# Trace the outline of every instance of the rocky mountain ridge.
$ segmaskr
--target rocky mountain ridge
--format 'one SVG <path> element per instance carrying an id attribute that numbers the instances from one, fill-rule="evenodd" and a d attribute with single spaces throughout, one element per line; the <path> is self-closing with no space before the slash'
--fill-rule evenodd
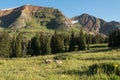
<path id="1" fill-rule="evenodd" d="M 78 23 L 80 24 L 79 26 L 80 28 L 82 24 L 83 29 L 89 33 L 97 34 L 101 33 L 105 35 L 109 35 L 109 33 L 113 30 L 117 28 L 120 28 L 120 23 L 115 21 L 108 22 L 104 20 L 88 14 L 83 14 L 79 16 L 76 16 L 71 19 L 70 19 L 65 16 L 64 15 L 60 10 L 54 8 L 46 7 L 37 6 L 31 5 L 24 5 L 16 8 L 12 8 L 4 9 L 0 10 L 0 26 L 4 27 L 5 28 L 18 28 L 35 27 L 47 27 L 49 29 L 68 29 L 72 27 L 74 27 L 74 25 Z"/>
<path id="2" fill-rule="evenodd" d="M 0 10 L 0 26 L 1 26 L 5 28 L 19 28 L 28 27 L 32 27 L 47 26 L 48 28 L 52 28 L 52 23 L 56 23 L 53 25 L 55 30 L 56 29 L 59 27 L 63 26 L 68 27 L 69 25 L 68 18 L 63 15 L 62 12 L 57 9 L 46 7 L 42 7 L 30 5 L 23 5 L 25 6 L 21 6 L 17 8 L 13 8 L 6 10 L 8 9 L 2 10 Z"/>
<path id="3" fill-rule="evenodd" d="M 76 21 L 77 19 L 78 23 L 80 23 L 87 32 L 92 32 L 97 34 L 98 33 L 102 33 L 106 35 L 110 35 L 108 34 L 113 30 L 117 28 L 120 28 L 120 23 L 115 21 L 108 22 L 103 20 L 103 19 L 98 18 L 94 16 L 92 16 L 88 14 L 83 14 L 79 16 L 77 16 L 73 18 L 72 19 Z"/>

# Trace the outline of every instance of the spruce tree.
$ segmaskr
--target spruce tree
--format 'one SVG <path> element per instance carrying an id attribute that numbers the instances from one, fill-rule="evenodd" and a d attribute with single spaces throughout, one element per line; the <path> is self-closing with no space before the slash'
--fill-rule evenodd
<path id="1" fill-rule="evenodd" d="M 27 55 L 31 55 L 32 53 L 31 42 L 31 40 L 28 40 L 27 47 Z"/>
<path id="2" fill-rule="evenodd" d="M 11 53 L 11 43 L 10 45 L 11 41 L 10 43 L 11 40 L 9 36 L 6 32 L 2 32 L 4 33 L 0 33 L 0 57 L 10 57 Z"/>
<path id="3" fill-rule="evenodd" d="M 13 53 L 16 53 L 16 57 L 22 57 L 23 56 L 22 49 L 22 38 L 23 38 L 21 34 L 18 34 L 17 38 L 16 36 L 15 44 L 14 49 L 15 47 L 15 52 Z"/>
<path id="4" fill-rule="evenodd" d="M 50 41 L 46 43 L 46 54 L 50 54 L 51 52 Z"/>
<path id="5" fill-rule="evenodd" d="M 66 53 L 69 49 L 70 40 L 70 36 L 68 35 L 61 34 L 64 35 L 64 41 L 65 51 Z"/>
<path id="6" fill-rule="evenodd" d="M 31 39 L 31 47 L 32 51 L 31 55 L 34 56 L 41 54 L 40 53 L 40 47 L 41 47 L 40 43 L 40 39 L 38 33 L 36 36 Z"/>
<path id="7" fill-rule="evenodd" d="M 82 29 L 81 29 L 78 39 L 78 51 L 81 50 L 85 50 L 86 48 L 85 41 L 85 37 Z"/>
<path id="8" fill-rule="evenodd" d="M 120 47 L 120 29 L 115 29 L 117 30 L 114 30 L 110 33 L 109 38 L 109 42 L 108 46 L 111 47 Z"/>
<path id="9" fill-rule="evenodd" d="M 45 43 L 44 44 L 45 48 L 45 52 L 43 53 L 47 54 L 50 54 L 51 52 L 50 41 L 50 37 L 47 37 L 44 39 Z"/>
<path id="10" fill-rule="evenodd" d="M 87 50 L 91 49 L 90 48 L 89 43 L 90 45 L 91 39 L 90 33 L 89 36 L 88 34 L 86 40 L 87 38 Z"/>
<path id="11" fill-rule="evenodd" d="M 14 35 L 11 42 L 11 46 L 12 52 L 11 57 L 17 57 L 17 53 L 15 52 L 16 50 L 15 51 L 16 43 L 16 36 Z"/>
<path id="12" fill-rule="evenodd" d="M 76 43 L 75 40 L 76 42 L 74 32 L 72 30 L 71 35 L 69 47 L 69 51 L 75 51 L 75 50 L 76 46 L 75 48 Z"/>
<path id="13" fill-rule="evenodd" d="M 39 54 L 45 55 L 46 54 L 50 54 L 51 53 L 50 42 L 50 37 L 47 35 L 41 34 L 40 37 L 41 48 L 40 49 L 41 53 Z"/>
<path id="14" fill-rule="evenodd" d="M 60 53 L 64 51 L 64 41 L 62 36 L 58 34 L 56 33 L 58 32 L 55 32 L 52 37 L 51 40 L 51 49 L 52 53 Z"/>

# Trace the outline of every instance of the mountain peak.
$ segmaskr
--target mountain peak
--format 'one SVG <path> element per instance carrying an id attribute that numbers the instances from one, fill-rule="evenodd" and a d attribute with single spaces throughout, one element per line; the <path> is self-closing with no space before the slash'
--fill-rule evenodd
<path id="1" fill-rule="evenodd" d="M 86 13 L 84 13 L 80 16 L 92 16 Z"/>
<path id="2" fill-rule="evenodd" d="M 63 28 L 68 27 L 69 23 L 69 21 L 62 13 L 62 12 L 57 9 L 52 8 L 48 7 L 44 7 L 32 5 L 31 4 L 27 4 L 10 10 L 0 11 L 0 26 L 8 28 L 15 28 L 30 27 L 35 27 L 46 26 L 47 28 L 56 29 L 59 27 Z"/>
<path id="3" fill-rule="evenodd" d="M 94 34 L 98 33 L 102 33 L 106 35 L 109 35 L 110 32 L 115 29 L 119 27 L 120 27 L 120 23 L 115 21 L 107 22 L 102 19 L 96 17 L 85 13 L 79 16 L 77 16 L 72 19 L 77 20 L 78 20 L 79 23 L 83 26 L 86 31 L 96 33 Z"/>
<path id="4" fill-rule="evenodd" d="M 26 4 L 26 6 L 32 5 L 30 4 Z"/>
<path id="5" fill-rule="evenodd" d="M 38 6 L 30 4 L 26 4 L 20 7 L 37 7 L 41 8 L 43 6 Z"/>
<path id="6" fill-rule="evenodd" d="M 82 14 L 78 16 L 75 17 L 95 17 L 95 16 L 85 13 Z"/>
<path id="7" fill-rule="evenodd" d="M 18 8 L 25 7 L 34 6 L 30 4 L 25 4 L 25 5 L 17 7 L 10 8 L 0 9 L 0 11 L 4 11 L 11 10 Z"/>

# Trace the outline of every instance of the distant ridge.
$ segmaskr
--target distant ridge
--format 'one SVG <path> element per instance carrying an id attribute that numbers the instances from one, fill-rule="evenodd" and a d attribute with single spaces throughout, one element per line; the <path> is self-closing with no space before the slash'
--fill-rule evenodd
<path id="1" fill-rule="evenodd" d="M 86 13 L 79 16 L 76 16 L 70 19 L 65 16 L 64 15 L 60 10 L 54 8 L 38 6 L 33 5 L 29 4 L 24 5 L 19 7 L 14 8 L 2 9 L 0 11 L 0 26 L 2 26 L 4 28 L 27 28 L 34 27 L 32 28 L 41 27 L 46 27 L 48 29 L 61 30 L 65 30 L 69 29 L 74 28 L 74 27 L 77 23 L 77 28 L 75 27 L 76 29 L 80 29 L 80 27 L 84 27 L 82 28 L 89 33 L 96 34 L 100 34 L 109 35 L 110 32 L 115 29 L 120 28 L 120 22 L 113 21 L 109 22 L 108 22 L 104 20 L 91 15 L 87 14 Z"/>
<path id="2" fill-rule="evenodd" d="M 113 30 L 117 28 L 120 28 L 120 23 L 115 21 L 108 22 L 103 20 L 104 19 L 101 19 L 91 15 L 84 13 L 86 14 L 79 15 L 81 16 L 76 16 L 72 19 L 77 20 L 78 20 L 78 21 L 83 27 L 86 31 L 95 33 L 96 34 L 101 33 L 106 35 L 110 35 L 108 34 Z"/>

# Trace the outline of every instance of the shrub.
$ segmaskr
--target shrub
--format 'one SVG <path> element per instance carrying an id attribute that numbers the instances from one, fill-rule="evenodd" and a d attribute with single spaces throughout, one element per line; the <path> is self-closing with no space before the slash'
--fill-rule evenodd
<path id="1" fill-rule="evenodd" d="M 89 65 L 89 70 L 90 76 L 91 74 L 95 74 L 106 73 L 108 75 L 113 74 L 113 73 L 117 75 L 120 75 L 120 65 L 117 63 L 102 63 L 98 64 L 94 64 L 90 66 Z"/>
<path id="2" fill-rule="evenodd" d="M 54 59 L 59 60 L 69 60 L 75 58 L 71 55 L 66 54 L 62 55 L 58 55 L 54 57 Z"/>

